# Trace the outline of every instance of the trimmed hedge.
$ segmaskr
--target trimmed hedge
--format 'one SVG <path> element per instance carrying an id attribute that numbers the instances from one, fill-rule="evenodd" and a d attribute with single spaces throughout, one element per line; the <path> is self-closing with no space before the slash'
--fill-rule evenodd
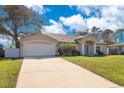
<path id="1" fill-rule="evenodd" d="M 76 49 L 77 44 L 75 43 L 59 43 L 58 48 L 59 56 L 76 56 L 80 55 L 79 51 L 77 50 Z"/>

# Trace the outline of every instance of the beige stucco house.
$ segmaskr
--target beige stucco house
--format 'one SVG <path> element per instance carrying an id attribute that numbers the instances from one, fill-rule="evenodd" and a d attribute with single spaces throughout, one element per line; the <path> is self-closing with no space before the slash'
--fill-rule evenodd
<path id="1" fill-rule="evenodd" d="M 54 56 L 58 54 L 58 44 L 62 42 L 74 42 L 76 43 L 78 47 L 78 51 L 79 51 L 81 55 L 88 56 L 92 56 L 96 55 L 101 52 L 106 55 L 111 54 L 120 54 L 124 53 L 124 43 L 119 43 L 110 45 L 103 43 L 97 43 L 96 38 L 96 37 L 91 34 L 90 34 L 83 36 L 72 36 L 56 34 L 36 34 L 38 35 L 33 35 L 20 40 L 20 57 L 35 56 Z"/>
<path id="2" fill-rule="evenodd" d="M 59 35 L 61 34 L 36 34 L 38 35 L 33 35 L 20 40 L 20 57 L 33 56 L 53 56 L 57 55 L 58 49 L 58 47 L 57 47 L 60 42 L 76 42 L 79 46 L 79 50 L 81 54 L 82 55 L 91 56 L 96 55 L 96 39 L 93 35 L 77 36 Z"/>
<path id="3" fill-rule="evenodd" d="M 58 55 L 58 44 L 62 42 L 75 42 L 77 44 L 78 48 L 79 51 L 81 55 L 87 56 L 91 56 L 98 55 L 100 53 L 102 53 L 106 55 L 111 54 L 124 54 L 124 43 L 118 43 L 109 45 L 104 43 L 97 43 L 96 38 L 96 37 L 91 34 L 90 34 L 83 36 L 72 36 L 56 34 L 36 34 L 38 35 L 33 35 L 20 40 L 20 57 L 35 56 L 53 56 Z"/>

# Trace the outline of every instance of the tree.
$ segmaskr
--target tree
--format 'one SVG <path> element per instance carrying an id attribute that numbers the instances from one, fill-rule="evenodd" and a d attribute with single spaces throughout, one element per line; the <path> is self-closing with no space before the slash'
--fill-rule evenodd
<path id="1" fill-rule="evenodd" d="M 124 29 L 118 29 L 117 28 L 116 33 L 120 32 L 124 32 Z"/>
<path id="2" fill-rule="evenodd" d="M 114 32 L 110 29 L 106 29 L 105 31 L 104 29 L 103 36 L 104 43 L 106 43 L 111 44 L 112 42 L 113 37 L 112 36 Z"/>
<path id="3" fill-rule="evenodd" d="M 96 37 L 97 42 L 102 43 L 103 41 L 103 36 L 102 38 L 103 30 L 102 29 L 95 26 L 94 25 L 91 29 L 91 33 Z"/>
<path id="4" fill-rule="evenodd" d="M 85 35 L 89 34 L 89 29 L 85 29 L 87 30 L 80 31 L 76 31 L 76 34 L 79 35 Z"/>
<path id="5" fill-rule="evenodd" d="M 76 33 L 78 34 L 76 35 L 87 35 L 89 33 L 85 31 L 80 31 Z"/>
<path id="6" fill-rule="evenodd" d="M 111 39 L 112 43 L 118 42 L 117 41 L 118 37 L 119 37 L 117 33 L 115 32 L 114 31 L 111 35 Z"/>
<path id="7" fill-rule="evenodd" d="M 0 34 L 2 34 L 4 36 L 10 37 L 14 40 L 15 44 L 15 47 L 18 48 L 19 48 L 20 44 L 19 46 L 19 39 L 28 35 L 37 33 L 41 33 L 41 30 L 43 26 L 43 16 L 37 13 L 32 10 L 27 8 L 26 6 L 22 5 L 7 5 L 5 6 L 0 6 Z"/>
<path id="8" fill-rule="evenodd" d="M 99 28 L 95 26 L 94 25 L 91 29 L 91 33 L 93 33 L 96 37 L 98 33 L 99 35 L 99 32 L 103 31 L 100 29 L 102 28 Z"/>

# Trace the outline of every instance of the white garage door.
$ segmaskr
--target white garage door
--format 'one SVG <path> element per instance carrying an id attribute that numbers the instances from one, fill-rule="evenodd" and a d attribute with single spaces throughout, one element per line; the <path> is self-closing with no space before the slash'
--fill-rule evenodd
<path id="1" fill-rule="evenodd" d="M 24 43 L 23 50 L 23 55 L 24 57 L 33 56 L 55 56 L 56 52 L 56 44 L 52 43 L 26 43 L 25 45 Z"/>

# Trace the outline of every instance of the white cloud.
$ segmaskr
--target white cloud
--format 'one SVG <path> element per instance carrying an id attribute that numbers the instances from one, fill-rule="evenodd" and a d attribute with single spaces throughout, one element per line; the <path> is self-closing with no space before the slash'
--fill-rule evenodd
<path id="1" fill-rule="evenodd" d="M 115 24 L 120 27 L 123 27 L 124 20 L 123 16 L 124 12 L 124 6 L 107 6 L 103 8 L 102 8 L 101 12 L 104 19 Z"/>
<path id="2" fill-rule="evenodd" d="M 115 30 L 119 28 L 124 28 L 123 24 L 124 22 L 123 13 L 124 15 L 124 6 L 77 6 L 78 11 L 79 10 L 84 14 L 88 16 L 91 16 L 92 12 L 93 13 L 97 16 L 95 17 L 91 17 L 87 19 L 85 19 L 87 25 L 90 29 L 92 26 L 96 26 L 99 27 L 103 29 L 109 29 L 107 28 L 114 30 Z"/>
<path id="3" fill-rule="evenodd" d="M 105 28 L 107 24 L 104 23 L 106 23 L 103 18 L 97 18 L 93 17 L 88 19 L 87 18 L 86 23 L 89 29 L 90 27 L 90 30 L 93 26 L 100 27 L 104 28 L 105 25 Z M 103 26 L 103 24 L 104 24 L 104 25 Z"/>
<path id="4" fill-rule="evenodd" d="M 77 10 L 78 10 L 85 14 L 85 15 L 89 16 L 93 13 L 97 16 L 99 16 L 99 11 L 97 11 L 101 8 L 98 4 L 98 6 L 88 5 L 79 5 L 78 7 L 77 5 Z"/>
<path id="5" fill-rule="evenodd" d="M 62 24 L 59 22 L 53 21 L 55 20 L 50 19 L 49 21 L 51 25 L 47 26 L 44 27 L 45 31 L 44 33 L 48 33 L 61 34 L 65 34 Z"/>
<path id="6" fill-rule="evenodd" d="M 33 10 L 38 13 L 43 14 L 45 11 L 44 7 L 41 5 L 26 5 L 27 7 L 32 9 Z"/>
<path id="7" fill-rule="evenodd" d="M 70 28 L 70 30 L 82 31 L 87 29 L 87 27 L 83 18 L 80 14 L 76 14 L 78 15 L 74 15 L 66 18 L 64 17 L 60 17 L 60 21 L 64 24 L 63 25 L 71 27 Z"/>
<path id="8" fill-rule="evenodd" d="M 114 30 L 118 28 L 118 26 L 111 22 L 106 21 L 104 18 L 97 18 L 93 17 L 88 19 L 87 18 L 86 23 L 89 29 L 90 29 L 94 26 L 98 27 L 104 30 L 106 29 L 110 29 Z"/>

